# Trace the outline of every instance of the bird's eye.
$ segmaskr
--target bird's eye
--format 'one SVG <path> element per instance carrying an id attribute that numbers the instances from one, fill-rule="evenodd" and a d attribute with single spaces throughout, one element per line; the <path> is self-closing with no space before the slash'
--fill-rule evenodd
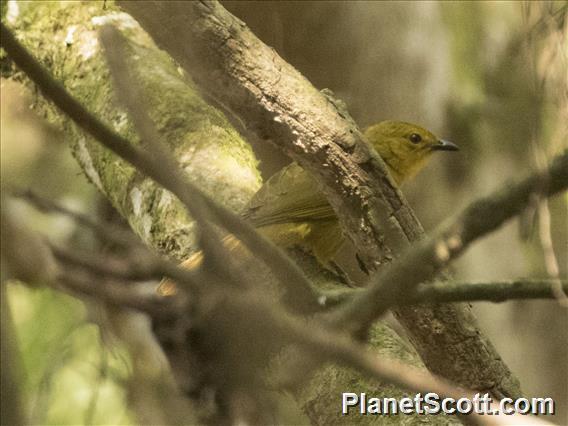
<path id="1" fill-rule="evenodd" d="M 416 144 L 422 141 L 422 137 L 418 134 L 416 133 L 412 133 L 409 138 L 412 143 Z"/>

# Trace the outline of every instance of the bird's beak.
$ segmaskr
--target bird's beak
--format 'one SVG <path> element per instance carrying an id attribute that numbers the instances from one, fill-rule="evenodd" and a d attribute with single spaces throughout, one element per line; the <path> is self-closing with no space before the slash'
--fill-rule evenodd
<path id="1" fill-rule="evenodd" d="M 444 140 L 439 140 L 437 143 L 431 146 L 431 150 L 434 151 L 458 151 L 459 147 L 455 144 L 451 142 Z"/>

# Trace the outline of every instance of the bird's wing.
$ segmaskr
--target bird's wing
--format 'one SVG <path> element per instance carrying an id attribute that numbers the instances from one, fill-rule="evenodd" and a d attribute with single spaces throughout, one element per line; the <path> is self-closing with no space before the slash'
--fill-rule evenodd
<path id="1" fill-rule="evenodd" d="M 334 219 L 336 215 L 324 196 L 320 191 L 315 180 L 296 163 L 292 163 L 270 178 L 256 194 L 250 202 L 243 216 L 256 227 L 284 223 Z"/>

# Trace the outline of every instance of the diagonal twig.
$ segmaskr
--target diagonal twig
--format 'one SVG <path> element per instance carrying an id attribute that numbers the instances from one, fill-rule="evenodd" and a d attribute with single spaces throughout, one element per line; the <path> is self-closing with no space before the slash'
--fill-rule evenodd
<path id="1" fill-rule="evenodd" d="M 418 285 L 415 290 L 402 299 L 396 301 L 396 306 L 402 306 L 429 303 L 476 302 L 492 302 L 497 303 L 515 300 L 555 299 L 555 289 L 558 281 L 549 279 L 518 279 L 520 280 L 485 282 L 438 282 L 430 284 L 426 283 Z M 319 298 L 326 307 L 333 307 L 347 303 L 365 290 L 363 289 L 342 288 L 334 290 L 322 292 Z M 568 292 L 568 280 L 560 280 L 561 289 Z"/>

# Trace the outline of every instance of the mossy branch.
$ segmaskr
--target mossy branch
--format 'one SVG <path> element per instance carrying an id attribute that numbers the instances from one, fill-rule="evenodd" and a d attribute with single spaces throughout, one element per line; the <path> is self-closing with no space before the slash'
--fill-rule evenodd
<path id="1" fill-rule="evenodd" d="M 346 233 L 351 237 L 367 269 L 374 270 L 423 236 L 422 227 L 396 186 L 389 177 L 383 161 L 367 147 L 359 129 L 304 77 L 269 47 L 265 45 L 239 20 L 229 13 L 217 2 L 119 2 L 119 6 L 134 16 L 162 48 L 169 52 L 206 92 L 241 118 L 256 137 L 276 143 L 316 178 L 335 210 Z M 467 387 L 491 392 L 497 395 L 519 396 L 519 384 L 488 340 L 478 328 L 469 307 L 465 305 L 435 305 L 400 309 L 396 313 L 411 336 L 412 341 L 430 370 Z"/>
<path id="2" fill-rule="evenodd" d="M 16 27 L 16 32 L 42 61 L 50 64 L 68 91 L 75 96 L 122 137 L 134 142 L 138 141 L 126 115 L 114 98 L 107 69 L 102 61 L 95 31 L 105 22 L 115 23 L 128 38 L 127 60 L 140 83 L 139 87 L 162 139 L 166 141 L 189 178 L 204 187 L 205 192 L 234 211 L 239 211 L 255 191 L 259 183 L 256 164 L 250 150 L 217 111 L 207 106 L 198 98 L 188 77 L 181 74 L 164 52 L 159 51 L 128 15 L 109 10 L 98 16 L 101 11 L 81 3 L 70 4 L 38 2 L 30 5 L 22 19 L 10 25 Z M 185 258 L 194 248 L 194 226 L 181 205 L 164 190 L 113 154 L 87 137 L 64 116 L 54 114 L 53 109 L 39 97 L 36 107 L 65 128 L 65 135 L 74 147 L 76 157 L 93 183 L 107 196 L 145 242 L 175 258 Z M 376 328 L 379 350 L 391 357 L 401 358 L 420 367 L 419 359 L 393 333 L 382 326 Z M 184 369 L 192 348 L 182 341 L 182 348 L 176 340 L 172 365 L 177 378 L 185 389 L 195 371 Z M 62 39 L 70 28 L 74 29 L 74 40 L 68 45 L 50 44 L 38 52 L 37 46 L 45 33 L 51 33 L 55 39 Z M 182 282 L 193 278 L 182 274 L 176 278 L 175 270 L 169 269 L 166 273 Z M 389 394 L 402 396 L 402 390 L 389 386 Z M 362 389 L 376 389 L 376 385 L 362 385 Z M 346 386 L 338 381 L 335 387 L 341 389 Z M 85 282 L 76 282 L 86 292 Z M 178 331 L 169 329 L 168 333 L 175 336 Z M 154 310 L 151 300 L 145 307 Z M 127 293 L 121 293 L 121 297 L 129 297 Z M 110 297 L 114 290 L 104 297 Z"/>

